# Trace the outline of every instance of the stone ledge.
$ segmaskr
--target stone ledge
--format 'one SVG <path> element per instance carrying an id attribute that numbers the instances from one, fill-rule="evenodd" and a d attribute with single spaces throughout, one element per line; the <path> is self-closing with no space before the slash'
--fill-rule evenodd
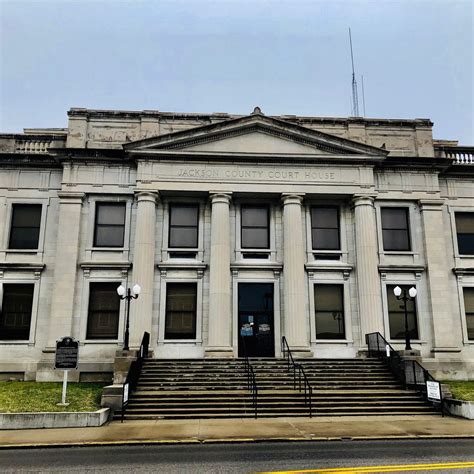
<path id="1" fill-rule="evenodd" d="M 110 408 L 102 408 L 94 412 L 43 412 L 21 413 L 0 413 L 0 430 L 54 428 L 91 427 L 96 427 L 101 426 L 107 422 L 109 418 L 110 412 Z"/>
<path id="2" fill-rule="evenodd" d="M 454 399 L 448 398 L 444 398 L 444 405 L 447 411 L 452 415 L 462 417 L 467 419 L 474 420 L 474 402 Z"/>

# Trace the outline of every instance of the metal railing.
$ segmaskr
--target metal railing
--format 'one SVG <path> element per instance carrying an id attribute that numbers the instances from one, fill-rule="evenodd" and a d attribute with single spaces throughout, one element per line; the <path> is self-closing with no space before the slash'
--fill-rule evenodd
<path id="1" fill-rule="evenodd" d="M 247 352 L 246 344 L 244 336 L 240 336 L 242 339 L 242 344 L 244 356 L 244 370 L 246 374 L 247 380 L 247 388 L 250 393 L 251 391 L 252 399 L 252 405 L 254 412 L 255 418 L 259 417 L 258 416 L 258 389 L 256 381 L 255 372 L 249 360 Z"/>
<path id="2" fill-rule="evenodd" d="M 444 416 L 444 405 L 442 392 L 440 387 L 440 399 L 438 403 L 428 398 L 427 387 L 426 381 L 437 383 L 441 387 L 439 382 L 420 364 L 415 360 L 404 360 L 401 356 L 386 340 L 379 332 L 366 334 L 366 341 L 368 348 L 369 357 L 376 357 L 383 360 L 387 364 L 394 375 L 403 385 L 406 389 L 414 389 L 423 395 L 426 400 L 438 405 L 442 415 Z"/>
<path id="3" fill-rule="evenodd" d="M 129 397 L 136 389 L 140 376 L 144 358 L 148 357 L 150 334 L 146 331 L 143 336 L 142 341 L 135 360 L 132 361 L 127 376 L 123 385 L 122 397 L 121 420 L 123 422 L 126 409 L 129 401 Z"/>
<path id="4" fill-rule="evenodd" d="M 295 391 L 297 388 L 300 392 L 304 391 L 304 403 L 309 409 L 309 417 L 311 418 L 313 413 L 312 402 L 313 391 L 306 374 L 302 365 L 295 363 L 294 359 L 285 336 L 283 336 L 281 340 L 281 350 L 283 357 L 287 362 L 287 366 L 288 372 L 293 372 L 293 384 Z"/>

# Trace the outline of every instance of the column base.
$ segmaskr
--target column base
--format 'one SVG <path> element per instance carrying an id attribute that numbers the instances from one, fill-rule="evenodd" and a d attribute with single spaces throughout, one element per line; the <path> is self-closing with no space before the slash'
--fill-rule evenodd
<path id="1" fill-rule="evenodd" d="M 234 350 L 230 347 L 209 347 L 205 349 L 204 354 L 204 358 L 234 358 Z"/>

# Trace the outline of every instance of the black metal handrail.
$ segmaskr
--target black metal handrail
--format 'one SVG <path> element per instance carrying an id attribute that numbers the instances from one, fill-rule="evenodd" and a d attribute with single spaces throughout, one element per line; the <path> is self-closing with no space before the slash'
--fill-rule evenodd
<path id="1" fill-rule="evenodd" d="M 258 416 L 258 389 L 256 381 L 255 372 L 249 360 L 244 336 L 240 336 L 242 340 L 242 344 L 244 356 L 244 370 L 246 374 L 247 378 L 247 387 L 248 391 L 252 393 L 252 405 L 254 412 L 255 418 L 259 417 Z"/>
<path id="2" fill-rule="evenodd" d="M 136 389 L 140 376 L 144 358 L 148 357 L 150 334 L 146 331 L 143 336 L 142 341 L 135 360 L 132 361 L 122 389 L 122 397 L 121 420 L 123 422 L 126 409 L 128 405 L 130 394 L 134 392 Z"/>
<path id="3" fill-rule="evenodd" d="M 369 357 L 376 357 L 383 360 L 389 367 L 391 371 L 402 384 L 406 388 L 414 389 L 419 392 L 428 400 L 426 382 L 431 381 L 439 383 L 420 363 L 415 360 L 405 360 L 386 340 L 379 332 L 366 334 L 366 341 L 368 348 Z M 441 398 L 439 402 L 441 412 L 444 417 L 444 403 L 441 389 L 440 394 Z"/>
<path id="4" fill-rule="evenodd" d="M 287 362 L 287 366 L 288 372 L 293 372 L 293 383 L 295 391 L 298 387 L 299 392 L 304 391 L 304 398 L 305 406 L 308 406 L 310 419 L 312 416 L 313 411 L 312 404 L 313 390 L 311 385 L 302 365 L 295 363 L 293 356 L 285 336 L 283 336 L 281 342 L 281 350 L 283 357 Z"/>

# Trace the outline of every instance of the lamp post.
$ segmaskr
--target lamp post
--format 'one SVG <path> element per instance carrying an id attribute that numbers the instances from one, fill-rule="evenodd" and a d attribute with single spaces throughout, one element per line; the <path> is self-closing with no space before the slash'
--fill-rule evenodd
<path id="1" fill-rule="evenodd" d="M 137 284 L 135 284 L 132 289 L 128 288 L 128 289 L 121 285 L 117 288 L 117 292 L 121 300 L 127 299 L 126 321 L 124 341 L 124 345 L 123 350 L 129 350 L 129 323 L 130 307 L 130 303 L 131 299 L 137 299 L 141 291 L 141 287 Z"/>
<path id="2" fill-rule="evenodd" d="M 417 291 L 415 287 L 411 287 L 409 290 L 403 289 L 398 286 L 393 289 L 395 295 L 397 299 L 403 301 L 404 306 L 405 324 L 405 350 L 411 350 L 410 338 L 408 328 L 407 301 L 414 301 L 417 294 Z"/>

